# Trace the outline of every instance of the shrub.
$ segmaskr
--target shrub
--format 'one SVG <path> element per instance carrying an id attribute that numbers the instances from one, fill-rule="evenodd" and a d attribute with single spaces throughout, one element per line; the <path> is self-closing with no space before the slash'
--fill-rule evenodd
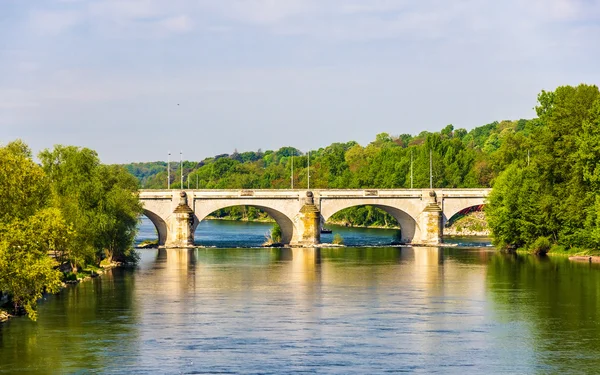
<path id="1" fill-rule="evenodd" d="M 333 244 L 342 245 L 344 243 L 343 239 L 339 233 L 335 233 L 333 237 Z"/>
<path id="2" fill-rule="evenodd" d="M 541 255 L 545 255 L 550 249 L 552 245 L 548 237 L 540 237 L 532 244 L 531 249 L 535 254 Z"/>

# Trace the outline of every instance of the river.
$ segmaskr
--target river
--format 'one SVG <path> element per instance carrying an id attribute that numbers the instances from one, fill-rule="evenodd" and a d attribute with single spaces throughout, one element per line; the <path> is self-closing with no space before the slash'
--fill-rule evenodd
<path id="1" fill-rule="evenodd" d="M 97 279 L 71 287 L 40 302 L 38 322 L 18 317 L 0 326 L 0 373 L 205 374 L 272 374 L 289 373 L 364 374 L 396 372 L 444 373 L 592 373 L 600 371 L 600 268 L 595 264 L 574 264 L 563 258 L 543 258 L 502 254 L 484 243 L 469 247 L 425 248 L 383 246 L 393 239 L 393 231 L 335 229 L 351 247 L 312 249 L 258 249 L 270 225 L 250 223 L 205 222 L 200 226 L 196 241 L 203 247 L 192 250 L 140 250 L 141 258 L 137 269 L 117 269 Z M 139 240 L 156 236 L 146 221 L 142 226 Z M 381 246 L 355 247 L 363 243 Z M 468 239 L 453 240 L 464 245 Z"/>

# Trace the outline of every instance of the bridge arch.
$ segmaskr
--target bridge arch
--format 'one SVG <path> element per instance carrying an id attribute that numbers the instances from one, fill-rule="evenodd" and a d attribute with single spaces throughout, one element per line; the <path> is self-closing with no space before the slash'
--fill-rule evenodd
<path id="1" fill-rule="evenodd" d="M 420 233 L 420 230 L 417 221 L 408 213 L 396 207 L 389 205 L 378 203 L 369 203 L 353 202 L 351 201 L 344 204 L 336 204 L 335 207 L 325 207 L 321 212 L 324 221 L 326 221 L 336 213 L 348 208 L 368 205 L 382 210 L 394 217 L 400 226 L 402 240 L 405 242 L 412 242 L 415 237 Z"/>
<path id="2" fill-rule="evenodd" d="M 151 211 L 147 209 L 143 209 L 143 215 L 147 217 L 154 225 L 158 235 L 158 246 L 164 246 L 167 238 L 167 230 L 168 230 L 166 222 L 158 214 Z"/>
<path id="3" fill-rule="evenodd" d="M 296 230 L 293 220 L 284 213 L 274 208 L 256 204 L 246 204 L 246 202 L 240 202 L 238 203 L 225 203 L 221 205 L 215 205 L 210 208 L 212 211 L 198 215 L 194 214 L 195 220 L 193 230 L 195 231 L 198 224 L 213 212 L 222 209 L 239 206 L 244 206 L 257 208 L 264 211 L 280 226 L 282 235 L 281 242 L 284 244 L 289 244 L 294 237 Z"/>

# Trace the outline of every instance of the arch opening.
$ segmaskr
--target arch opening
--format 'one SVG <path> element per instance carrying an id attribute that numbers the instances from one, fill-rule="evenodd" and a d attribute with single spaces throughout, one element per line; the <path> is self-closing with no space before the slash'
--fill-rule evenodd
<path id="1" fill-rule="evenodd" d="M 194 229 L 195 233 L 195 243 L 203 246 L 234 247 L 260 246 L 267 242 L 275 223 L 281 228 L 281 244 L 290 244 L 295 231 L 295 226 L 290 218 L 277 210 L 259 205 L 228 205 L 219 208 L 202 217 L 196 217 Z"/>
<path id="2" fill-rule="evenodd" d="M 418 229 L 416 221 L 407 213 L 397 208 L 379 204 L 366 205 L 362 204 L 358 204 L 345 207 L 331 214 L 327 217 L 323 217 L 326 226 L 334 232 L 339 232 L 343 238 L 345 233 L 349 238 L 346 244 L 355 245 L 367 245 L 397 243 L 408 243 L 412 241 Z M 342 229 L 347 225 L 353 229 Z M 327 237 L 324 237 L 324 242 L 329 242 Z M 366 226 L 376 227 L 369 229 L 365 229 Z M 365 238 L 352 238 L 352 237 L 362 236 Z M 353 236 L 351 233 L 353 231 L 357 233 Z"/>
<path id="3" fill-rule="evenodd" d="M 157 214 L 144 208 L 143 215 L 148 218 L 150 222 L 154 225 L 155 230 L 155 234 L 158 240 L 158 246 L 164 246 L 166 241 L 167 235 L 167 225 L 165 221 Z M 138 233 L 138 239 L 144 240 L 149 239 L 150 235 L 149 230 L 142 223 L 140 233 Z"/>

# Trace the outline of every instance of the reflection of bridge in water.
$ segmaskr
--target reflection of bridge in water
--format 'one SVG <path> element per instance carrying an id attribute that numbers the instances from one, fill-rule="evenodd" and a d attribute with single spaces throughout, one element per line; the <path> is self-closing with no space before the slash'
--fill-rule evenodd
<path id="1" fill-rule="evenodd" d="M 442 295 L 447 287 L 444 282 L 444 278 L 461 279 L 460 275 L 465 266 L 470 267 L 486 259 L 490 253 L 487 249 L 471 250 L 468 257 L 464 257 L 464 251 L 459 258 L 451 253 L 457 250 L 434 247 L 315 248 L 304 248 L 222 249 L 158 249 L 152 272 L 160 273 L 162 293 L 189 293 L 197 288 L 213 290 L 242 290 L 248 285 L 295 285 L 289 290 L 305 293 L 307 288 L 315 288 L 317 284 L 325 283 L 342 287 L 350 287 L 358 283 L 362 287 L 381 282 L 397 284 L 414 284 L 427 285 L 428 293 Z M 465 284 L 457 288 L 472 289 L 471 281 L 465 279 Z M 352 279 L 348 279 L 348 273 L 352 273 Z M 480 269 L 485 273 L 485 267 Z"/>
<path id="2" fill-rule="evenodd" d="M 282 243 L 294 246 L 313 246 L 320 243 L 321 224 L 337 212 L 350 207 L 368 205 L 382 209 L 394 217 L 400 225 L 403 241 L 407 243 L 430 245 L 436 245 L 442 242 L 442 227 L 452 216 L 466 208 L 484 204 L 490 189 L 369 189 L 365 190 L 184 190 L 140 190 L 140 198 L 144 206 L 144 213 L 154 224 L 158 232 L 159 246 L 170 248 L 193 247 L 195 230 L 199 222 L 216 210 L 236 206 L 252 206 L 264 210 L 278 223 L 282 231 Z"/>

